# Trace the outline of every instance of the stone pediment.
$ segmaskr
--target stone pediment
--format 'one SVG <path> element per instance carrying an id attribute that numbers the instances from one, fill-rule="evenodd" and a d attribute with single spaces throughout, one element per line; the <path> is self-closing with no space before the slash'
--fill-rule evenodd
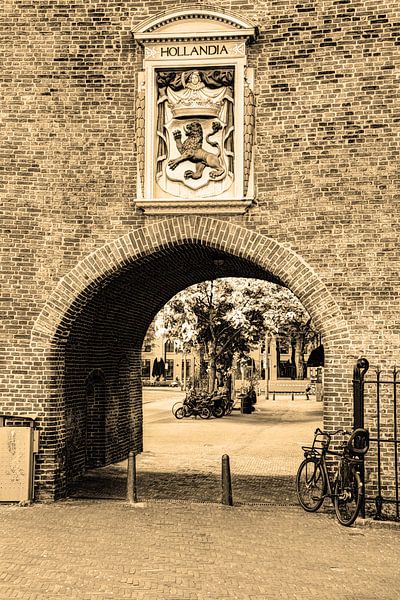
<path id="1" fill-rule="evenodd" d="M 133 31 L 134 38 L 140 43 L 183 40 L 194 41 L 206 39 L 211 40 L 245 39 L 253 42 L 257 36 L 257 28 L 251 23 L 232 13 L 225 13 L 203 9 L 182 9 L 169 11 L 141 22 Z"/>

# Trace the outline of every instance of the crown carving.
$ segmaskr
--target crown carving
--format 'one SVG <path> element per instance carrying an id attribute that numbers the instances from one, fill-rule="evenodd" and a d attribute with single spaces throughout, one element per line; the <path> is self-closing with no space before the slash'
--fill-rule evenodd
<path id="1" fill-rule="evenodd" d="M 219 115 L 223 106 L 225 93 L 226 88 L 210 89 L 200 78 L 198 71 L 193 71 L 188 74 L 182 72 L 182 89 L 175 91 L 169 87 L 167 91 L 168 105 L 174 118 L 179 119 L 190 117 L 203 118 L 217 118 Z"/>
<path id="2" fill-rule="evenodd" d="M 181 100 L 175 104 L 168 103 L 173 117 L 177 119 L 181 119 L 190 117 L 205 118 L 218 118 L 222 106 L 222 102 L 213 103 L 211 102 L 198 102 Z"/>

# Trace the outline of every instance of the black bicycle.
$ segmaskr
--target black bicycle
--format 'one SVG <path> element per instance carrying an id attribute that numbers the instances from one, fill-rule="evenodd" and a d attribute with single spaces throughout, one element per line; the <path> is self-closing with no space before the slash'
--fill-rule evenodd
<path id="1" fill-rule="evenodd" d="M 307 512 L 315 512 L 321 507 L 326 497 L 330 498 L 333 502 L 337 519 L 344 526 L 352 526 L 358 515 L 361 507 L 364 491 L 360 471 L 363 457 L 369 449 L 369 430 L 359 428 L 352 431 L 340 429 L 332 432 L 324 431 L 318 428 L 315 432 L 312 447 L 303 447 L 305 458 L 299 467 L 296 478 L 296 492 L 301 505 Z M 333 481 L 331 480 L 327 466 L 326 459 L 327 455 L 339 456 L 339 464 Z M 343 442 L 341 451 L 334 451 L 329 449 L 332 436 L 339 434 L 348 436 L 347 440 Z"/>
<path id="2" fill-rule="evenodd" d="M 211 415 L 211 409 L 207 401 L 202 397 L 196 396 L 193 392 L 189 392 L 182 403 L 180 402 L 175 403 L 172 408 L 172 411 L 175 417 L 180 420 L 185 417 L 187 418 L 192 416 L 196 417 L 199 416 L 203 419 L 208 419 Z"/>

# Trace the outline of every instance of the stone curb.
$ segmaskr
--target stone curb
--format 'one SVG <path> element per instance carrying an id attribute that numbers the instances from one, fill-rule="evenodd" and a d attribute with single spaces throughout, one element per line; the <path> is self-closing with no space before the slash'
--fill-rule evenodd
<path id="1" fill-rule="evenodd" d="M 380 520 L 376 520 L 372 518 L 367 518 L 363 519 L 359 517 L 356 522 L 356 526 L 381 529 L 391 529 L 400 531 L 400 521 Z"/>

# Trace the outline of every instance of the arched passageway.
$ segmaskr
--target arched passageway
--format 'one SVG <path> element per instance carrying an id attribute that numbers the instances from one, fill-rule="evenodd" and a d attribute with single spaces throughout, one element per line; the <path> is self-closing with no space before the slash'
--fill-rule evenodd
<path id="1" fill-rule="evenodd" d="M 349 423 L 351 411 L 348 375 L 351 361 L 347 327 L 337 304 L 319 276 L 294 252 L 272 239 L 232 223 L 205 217 L 181 217 L 153 223 L 141 229 L 135 230 L 90 254 L 60 281 L 36 322 L 32 332 L 31 344 L 36 351 L 43 367 L 45 385 L 41 418 L 42 434 L 42 452 L 38 464 L 38 480 L 41 497 L 59 497 L 68 492 L 68 482 L 87 467 L 101 462 L 105 464 L 125 458 L 130 447 L 141 450 L 142 428 L 140 365 L 142 340 L 152 319 L 165 302 L 182 289 L 203 280 L 229 276 L 255 278 L 272 281 L 289 287 L 306 307 L 323 336 L 326 356 L 326 400 L 325 421 Z M 101 404 L 95 420 L 89 416 L 97 410 L 96 402 Z M 86 448 L 89 439 L 92 449 Z"/>

